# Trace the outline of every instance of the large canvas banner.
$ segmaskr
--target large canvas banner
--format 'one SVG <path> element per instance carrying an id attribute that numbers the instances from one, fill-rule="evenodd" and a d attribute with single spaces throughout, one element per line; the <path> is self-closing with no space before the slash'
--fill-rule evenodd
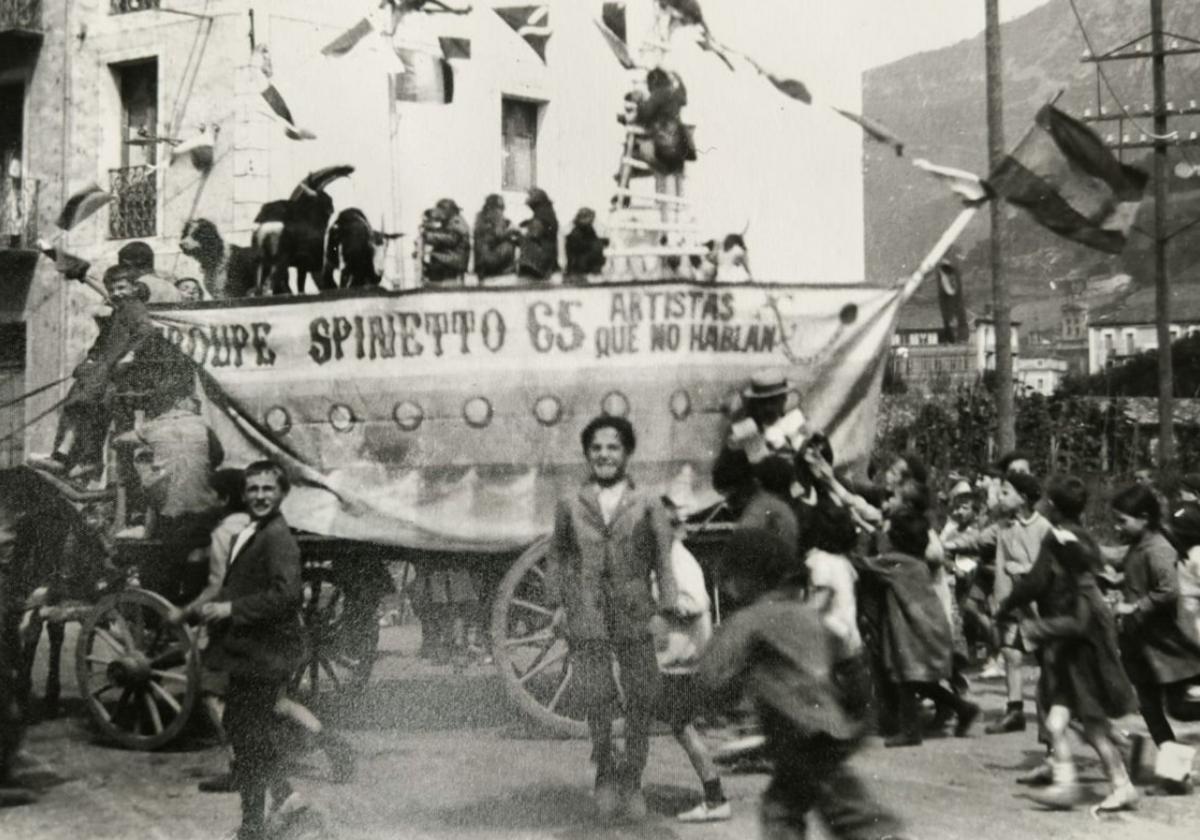
<path id="1" fill-rule="evenodd" d="M 579 431 L 600 412 L 628 415 L 639 437 L 632 470 L 635 480 L 701 503 L 712 496 L 709 471 L 727 431 L 727 416 L 751 374 L 763 368 L 784 369 L 811 427 L 831 434 L 839 462 L 862 462 L 871 447 L 881 378 L 902 292 L 899 288 L 835 285 L 718 286 L 683 283 L 446 290 L 270 299 L 156 308 L 152 315 L 169 340 L 197 364 L 207 397 L 206 411 L 235 465 L 266 454 L 285 460 L 299 480 L 284 509 L 293 525 L 316 533 L 418 548 L 453 550 L 503 550 L 527 544 L 549 529 L 556 496 L 585 477 Z"/>

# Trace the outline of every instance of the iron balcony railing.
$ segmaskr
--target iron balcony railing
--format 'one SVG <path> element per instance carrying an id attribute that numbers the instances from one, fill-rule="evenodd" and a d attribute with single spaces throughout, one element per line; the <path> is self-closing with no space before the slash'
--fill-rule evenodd
<path id="1" fill-rule="evenodd" d="M 42 19 L 42 0 L 0 0 L 0 33 L 41 33 L 43 28 Z"/>
<path id="2" fill-rule="evenodd" d="M 154 167 L 141 165 L 110 170 L 110 192 L 113 197 L 110 207 L 109 235 L 111 239 L 126 239 L 156 236 L 157 196 L 157 186 Z"/>
<path id="3" fill-rule="evenodd" d="M 32 249 L 37 247 L 39 232 L 38 220 L 40 204 L 41 182 L 35 179 L 6 176 L 0 178 L 0 248 L 15 248 Z"/>
<path id="4" fill-rule="evenodd" d="M 158 9 L 160 5 L 159 0 L 111 0 L 110 9 L 110 14 L 121 14 L 154 9 Z"/>

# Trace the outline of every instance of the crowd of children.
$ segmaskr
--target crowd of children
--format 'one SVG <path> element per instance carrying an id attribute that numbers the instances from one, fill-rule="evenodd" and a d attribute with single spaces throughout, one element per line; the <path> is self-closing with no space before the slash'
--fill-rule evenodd
<path id="1" fill-rule="evenodd" d="M 1043 808 L 1068 809 L 1082 804 L 1087 794 L 1077 782 L 1070 731 L 1095 751 L 1111 787 L 1092 812 L 1129 811 L 1140 801 L 1135 781 L 1145 761 L 1145 740 L 1118 729 L 1114 721 L 1139 711 L 1158 754 L 1155 783 L 1166 793 L 1189 791 L 1193 750 L 1177 743 L 1169 718 L 1197 720 L 1200 689 L 1200 476 L 1184 476 L 1174 506 L 1144 480 L 1114 493 L 1108 505 L 1119 545 L 1103 546 L 1085 521 L 1089 489 L 1073 475 L 1034 476 L 1029 457 L 1013 452 L 976 477 L 950 475 L 938 494 L 920 461 L 902 454 L 887 464 L 877 484 L 855 484 L 833 470 L 833 449 L 823 435 L 777 429 L 789 426 L 782 388 L 758 379 L 743 394 L 747 427 L 734 430 L 713 476 L 742 517 L 720 565 L 722 597 L 737 609 L 721 624 L 700 662 L 701 683 L 711 690 L 737 688 L 753 700 L 774 777 L 761 805 L 765 837 L 803 837 L 805 813 L 816 808 L 835 837 L 898 837 L 899 823 L 843 764 L 866 732 L 876 731 L 888 747 L 919 746 L 926 731 L 954 722 L 953 735 L 966 737 L 982 711 L 970 698 L 968 679 L 1004 679 L 1007 702 L 1002 714 L 983 729 L 988 734 L 1024 731 L 1028 725 L 1024 669 L 1037 666 L 1034 717 L 1046 760 L 1017 779 Z M 922 700 L 934 706 L 932 723 L 922 719 Z"/>

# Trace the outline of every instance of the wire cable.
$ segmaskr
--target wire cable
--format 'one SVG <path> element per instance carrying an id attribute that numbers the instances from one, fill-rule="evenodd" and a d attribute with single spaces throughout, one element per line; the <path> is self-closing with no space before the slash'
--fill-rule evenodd
<path id="1" fill-rule="evenodd" d="M 1130 122 L 1141 133 L 1154 140 L 1173 140 L 1178 138 L 1179 132 L 1175 130 L 1163 135 L 1158 135 L 1140 123 L 1126 107 L 1122 102 L 1103 68 L 1103 64 L 1088 32 L 1075 0 L 1068 0 L 1079 30 L 1084 40 L 1090 54 L 1096 62 L 1097 71 L 1110 95 L 1121 111 Z"/>

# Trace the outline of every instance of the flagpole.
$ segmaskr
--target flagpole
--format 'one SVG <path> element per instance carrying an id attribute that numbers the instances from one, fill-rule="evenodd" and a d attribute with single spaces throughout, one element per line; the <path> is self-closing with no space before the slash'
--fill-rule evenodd
<path id="1" fill-rule="evenodd" d="M 1010 293 L 1004 271 L 1001 244 L 1003 229 L 1003 209 L 1000 202 L 992 201 L 990 208 L 991 235 L 990 240 L 990 269 L 992 278 L 995 343 L 995 366 L 997 423 L 996 442 L 998 454 L 1009 452 L 1016 447 L 1013 378 L 1013 358 Z M 1001 43 L 998 0 L 985 0 L 985 42 L 989 171 L 995 171 L 1005 155 L 1003 116 Z"/>
<path id="2" fill-rule="evenodd" d="M 955 242 L 963 232 L 979 210 L 979 204 L 971 204 L 963 208 L 921 263 L 915 272 L 906 279 L 903 294 L 903 299 L 908 299 L 916 290 L 924 278 L 935 269 Z"/>
<path id="3" fill-rule="evenodd" d="M 1167 118 L 1165 86 L 1165 54 L 1163 8 L 1163 0 L 1151 0 L 1152 73 L 1154 102 L 1155 265 L 1158 402 L 1159 438 L 1157 463 L 1160 469 L 1170 468 L 1175 458 L 1173 419 L 1173 365 L 1170 328 L 1170 286 L 1166 256 L 1167 241 L 1166 222 L 1168 214 L 1167 163 Z"/>

